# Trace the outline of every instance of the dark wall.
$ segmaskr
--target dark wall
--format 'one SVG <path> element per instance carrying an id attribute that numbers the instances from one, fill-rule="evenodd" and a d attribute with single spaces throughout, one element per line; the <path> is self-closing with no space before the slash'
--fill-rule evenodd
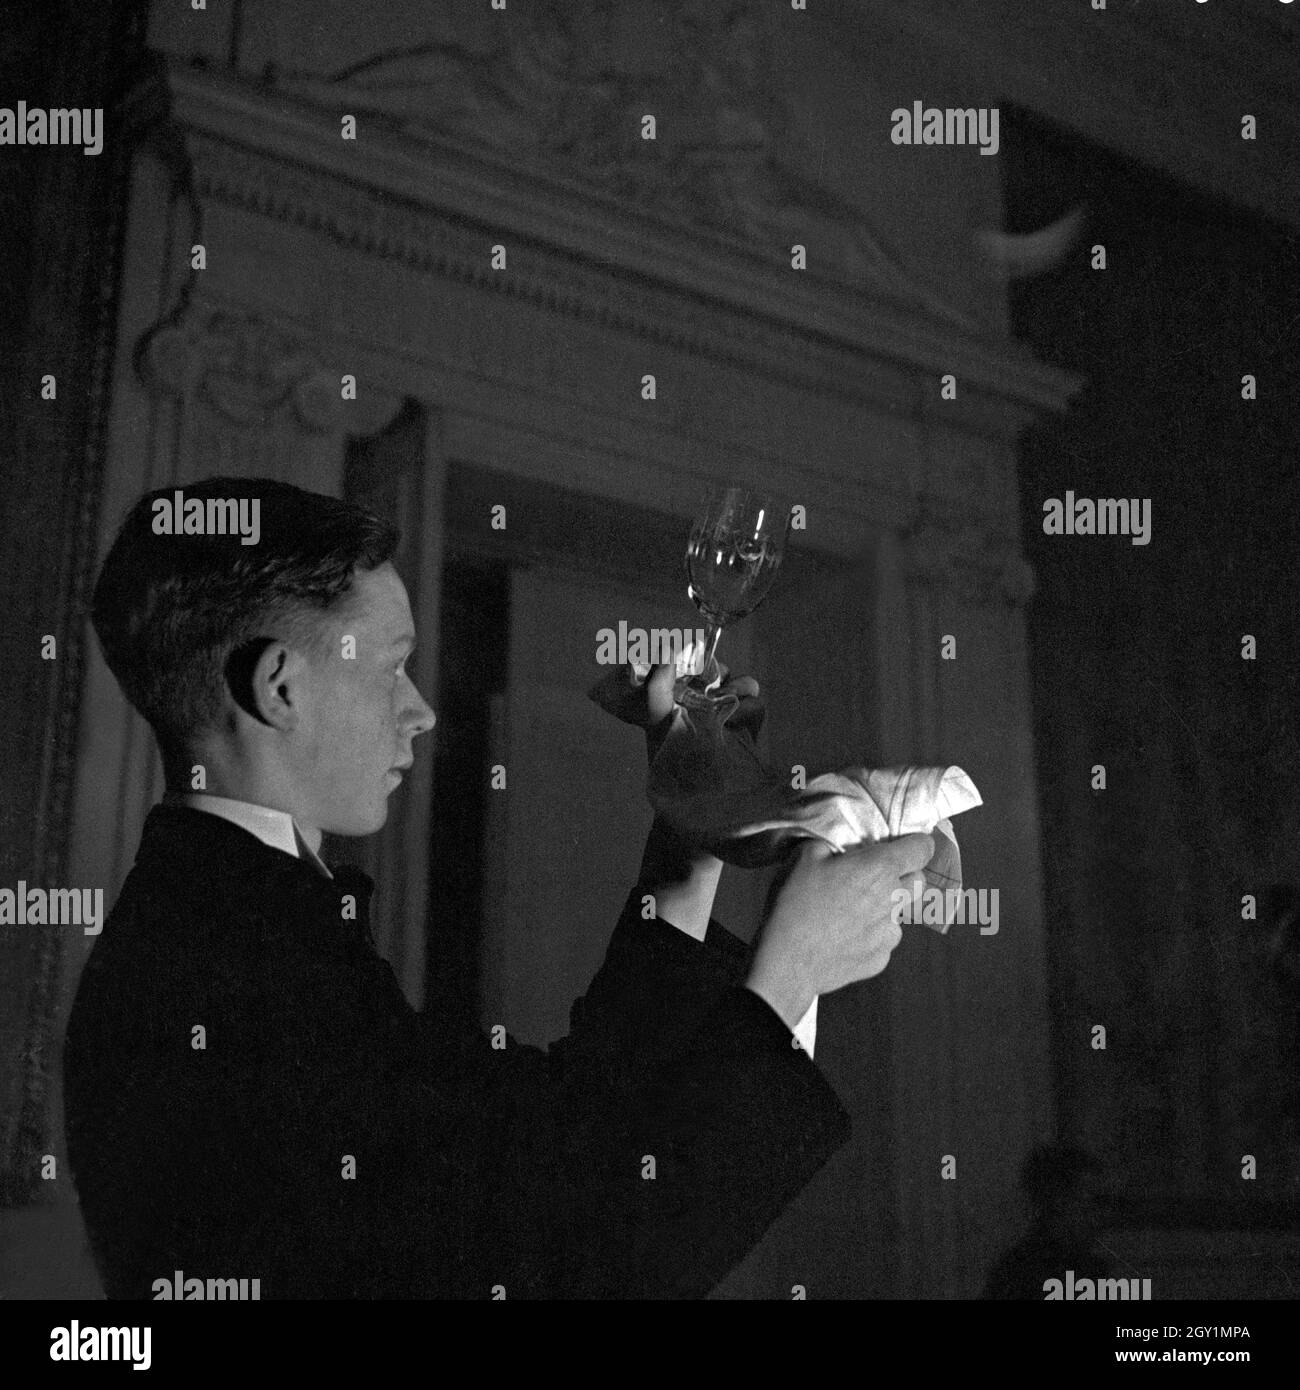
<path id="1" fill-rule="evenodd" d="M 1062 269 L 1018 285 L 1012 297 L 1014 332 L 1045 360 L 1085 375 L 1089 381 L 1066 419 L 1031 431 L 1021 452 L 1024 537 L 1040 588 L 1029 612 L 1038 764 L 1044 820 L 1059 1129 L 1107 1157 L 1135 1220 L 1265 1223 L 1300 1198 L 1298 1000 L 1276 971 L 1276 885 L 1300 883 L 1300 744 L 1297 739 L 1300 474 L 1295 389 L 1300 323 L 1300 241 L 1295 234 L 1204 199 L 1140 166 L 1004 110 L 1004 160 L 1010 229 L 1037 227 L 1083 198 L 1089 204 L 1089 229 Z M 1120 536 L 1046 536 L 1042 529 L 1045 498 L 1075 496 L 1151 498 L 1152 542 L 1143 548 Z M 1241 894 L 1258 895 L 1260 921 L 1243 921 Z M 1091 790 L 1091 768 L 1106 765 L 1106 790 Z M 1243 634 L 1257 638 L 1257 660 L 1242 660 Z M 1105 245 L 1107 269 L 1091 269 L 1091 247 Z M 1245 373 L 1256 376 L 1258 400 L 1242 399 Z M 1242 1158 L 1255 1155 L 1259 1177 L 1243 1181 Z M 1091 1046 L 1096 1024 L 1107 1028 L 1105 1052 Z"/>

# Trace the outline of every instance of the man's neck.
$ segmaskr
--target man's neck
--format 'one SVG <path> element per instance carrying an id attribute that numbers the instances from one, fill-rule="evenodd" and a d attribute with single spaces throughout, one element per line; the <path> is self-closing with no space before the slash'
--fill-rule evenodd
<path id="1" fill-rule="evenodd" d="M 323 832 L 294 809 L 289 798 L 264 778 L 236 775 L 237 769 L 225 766 L 225 761 L 195 749 L 178 759 L 175 767 L 170 766 L 165 758 L 166 791 L 178 795 L 209 795 L 281 812 L 291 817 L 296 831 L 314 855 L 319 855 Z M 200 789 L 190 785 L 194 767 L 203 767 L 208 784 Z"/>
<path id="2" fill-rule="evenodd" d="M 323 834 L 320 828 L 312 825 L 301 818 L 286 803 L 285 799 L 225 785 L 213 785 L 196 790 L 183 784 L 173 785 L 169 782 L 165 790 L 168 795 L 177 797 L 200 796 L 210 796 L 282 813 L 292 818 L 295 831 L 315 856 L 319 855 Z"/>
<path id="3" fill-rule="evenodd" d="M 164 801 L 182 805 L 229 819 L 274 848 L 308 861 L 327 878 L 333 875 L 318 855 L 323 833 L 318 828 L 301 826 L 291 812 L 269 804 L 256 802 L 244 797 L 233 797 L 205 789 L 201 792 L 191 791 L 167 791 Z"/>

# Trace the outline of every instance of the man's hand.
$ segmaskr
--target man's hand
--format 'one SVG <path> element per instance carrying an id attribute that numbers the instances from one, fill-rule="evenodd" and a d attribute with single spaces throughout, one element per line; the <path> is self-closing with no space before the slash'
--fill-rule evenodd
<path id="1" fill-rule="evenodd" d="M 780 889 L 759 938 L 746 986 L 762 997 L 793 1031 L 817 996 L 882 973 L 903 933 L 894 916 L 893 893 L 901 888 L 911 893 L 912 883 L 934 853 L 932 836 L 916 834 L 836 853 L 821 841 L 811 841 L 803 850 Z"/>
<path id="2" fill-rule="evenodd" d="M 646 731 L 648 760 L 653 760 L 669 730 L 674 707 L 675 669 L 672 662 L 652 668 L 640 690 L 645 694 L 643 712 L 638 722 L 643 723 Z M 750 676 L 731 678 L 726 667 L 721 665 L 722 684 L 713 692 L 721 697 L 734 696 L 739 702 L 725 723 L 728 730 L 738 733 L 746 732 L 755 740 L 766 714 L 757 680 Z"/>
<path id="3" fill-rule="evenodd" d="M 698 847 L 686 843 L 659 819 L 655 819 L 648 838 L 639 875 L 639 887 L 656 896 L 656 915 L 699 941 L 705 938 L 723 862 Z M 652 669 L 623 717 L 645 728 L 648 761 L 652 763 L 671 727 L 674 708 L 675 668 L 670 662 Z M 739 702 L 727 723 L 728 729 L 747 732 L 751 738 L 757 734 L 765 714 L 756 679 L 749 677 L 730 679 L 724 667 L 722 692 L 736 695 Z"/>

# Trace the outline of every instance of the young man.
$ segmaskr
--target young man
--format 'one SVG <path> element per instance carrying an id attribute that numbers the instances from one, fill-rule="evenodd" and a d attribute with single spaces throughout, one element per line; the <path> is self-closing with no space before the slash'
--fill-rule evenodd
<path id="1" fill-rule="evenodd" d="M 261 513 L 256 544 L 229 533 L 173 534 L 159 524 L 174 490 L 145 495 L 125 520 L 96 585 L 93 621 L 111 671 L 159 738 L 168 792 L 147 818 L 140 851 L 81 980 L 65 1044 L 68 1140 L 85 1219 L 108 1296 L 146 1298 L 183 1280 L 259 1279 L 261 1297 L 705 1296 L 850 1133 L 846 1114 L 812 1060 L 792 1045 L 791 1030 L 817 995 L 882 971 L 900 934 L 890 915 L 890 893 L 928 860 L 932 841 L 923 835 L 840 856 L 805 849 L 776 899 L 753 955 L 708 919 L 719 866 L 653 828 L 642 873 L 588 994 L 574 1006 L 569 1036 L 545 1052 L 507 1041 L 505 1048 L 409 1008 L 365 925 L 371 883 L 356 870 L 327 867 L 318 856 L 322 833 L 362 836 L 383 827 L 389 798 L 436 719 L 404 669 L 416 637 L 406 592 L 390 561 L 397 537 L 386 523 L 348 504 L 267 480 L 213 479 L 183 490 L 208 518 Z M 672 712 L 670 670 L 647 686 L 647 730 Z M 658 920 L 641 920 L 641 893 L 657 894 Z"/>

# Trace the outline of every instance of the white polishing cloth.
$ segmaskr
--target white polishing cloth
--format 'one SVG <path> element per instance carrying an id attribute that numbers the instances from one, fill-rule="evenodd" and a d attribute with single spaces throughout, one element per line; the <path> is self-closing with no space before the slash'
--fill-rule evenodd
<path id="1" fill-rule="evenodd" d="M 728 863 L 755 868 L 780 861 L 794 840 L 818 837 L 839 853 L 855 845 L 917 833 L 933 834 L 936 849 L 923 872 L 928 885 L 946 892 L 943 920 L 929 924 L 942 934 L 950 927 L 946 906 L 962 887 L 961 858 L 950 818 L 982 804 L 980 794 L 962 768 L 907 765 L 876 769 L 857 766 L 815 777 L 804 787 L 791 787 L 789 778 L 764 766 L 749 735 L 708 727 L 680 705 L 649 769 L 647 792 L 653 809 L 680 835 Z M 624 669 L 611 673 L 591 691 L 592 699 L 620 718 L 627 718 L 645 671 Z M 811 1056 L 815 1040 L 817 1000 L 794 1031 L 801 1045 Z"/>

